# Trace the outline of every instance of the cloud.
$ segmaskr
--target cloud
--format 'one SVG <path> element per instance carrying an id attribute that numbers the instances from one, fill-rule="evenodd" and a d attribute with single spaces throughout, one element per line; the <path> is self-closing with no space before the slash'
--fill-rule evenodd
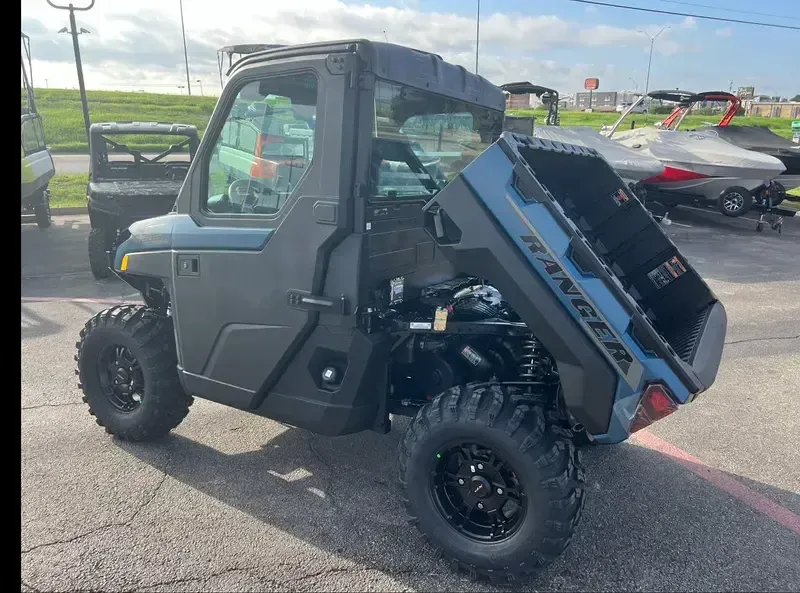
<path id="1" fill-rule="evenodd" d="M 596 13 L 598 12 L 598 8 L 596 6 L 592 5 L 587 5 L 585 8 L 585 12 L 591 14 Z"/>
<path id="2" fill-rule="evenodd" d="M 192 78 L 201 78 L 208 84 L 218 80 L 216 49 L 232 43 L 278 43 L 289 44 L 347 38 L 384 39 L 384 30 L 389 41 L 437 53 L 470 69 L 474 66 L 475 18 L 471 15 L 426 11 L 418 0 L 405 0 L 398 5 L 347 4 L 339 0 L 298 0 L 272 4 L 261 12 L 248 0 L 226 0 L 224 11 L 212 3 L 184 2 L 188 54 Z M 164 85 L 174 92 L 185 74 L 178 3 L 165 3 L 161 0 L 136 0 L 136 12 L 125 12 L 131 5 L 123 3 L 100 3 L 91 11 L 78 14 L 78 26 L 88 28 L 92 34 L 80 36 L 80 42 L 87 83 L 90 88 Z M 649 48 L 649 41 L 636 29 L 612 25 L 575 23 L 556 15 L 486 12 L 481 19 L 481 72 L 494 82 L 529 79 L 559 87 L 573 85 L 583 75 L 597 76 L 603 73 L 573 65 L 561 65 L 540 56 L 581 48 Z M 74 69 L 63 66 L 74 62 L 70 36 L 55 34 L 66 23 L 65 13 L 50 9 L 43 3 L 23 5 L 22 29 L 31 36 L 37 81 L 48 76 L 54 85 L 74 85 Z M 654 51 L 668 56 L 688 49 L 670 37 L 678 34 L 667 30 L 659 38 Z M 660 27 L 655 25 L 643 27 L 654 35 Z"/>
<path id="3" fill-rule="evenodd" d="M 697 21 L 694 17 L 686 16 L 679 26 L 683 29 L 695 29 L 697 25 Z"/>
<path id="4" fill-rule="evenodd" d="M 732 27 L 728 26 L 729 27 L 719 28 L 715 30 L 715 35 L 719 37 L 726 38 L 733 36 L 734 30 Z"/>

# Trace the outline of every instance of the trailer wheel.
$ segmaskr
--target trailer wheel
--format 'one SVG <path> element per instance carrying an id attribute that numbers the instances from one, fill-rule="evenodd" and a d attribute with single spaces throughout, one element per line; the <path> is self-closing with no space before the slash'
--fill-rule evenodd
<path id="1" fill-rule="evenodd" d="M 35 220 L 38 228 L 43 229 L 49 228 L 52 222 L 51 215 L 49 191 L 48 189 L 44 189 L 40 198 L 35 204 L 34 209 Z"/>
<path id="2" fill-rule="evenodd" d="M 719 210 L 723 215 L 731 217 L 738 217 L 743 215 L 751 209 L 754 201 L 753 194 L 745 188 L 737 186 L 733 186 L 723 191 L 717 201 L 717 206 Z"/>
<path id="3" fill-rule="evenodd" d="M 122 305 L 105 309 L 90 319 L 81 331 L 75 357 L 83 400 L 89 407 L 89 412 L 107 432 L 123 440 L 142 441 L 161 437 L 180 424 L 188 412 L 193 399 L 184 392 L 178 377 L 176 351 L 172 320 L 143 305 Z"/>
<path id="4" fill-rule="evenodd" d="M 400 486 L 410 519 L 439 556 L 444 557 L 455 570 L 463 569 L 471 578 L 507 581 L 534 573 L 557 558 L 566 548 L 579 521 L 584 502 L 584 473 L 580 466 L 579 452 L 560 427 L 549 424 L 541 407 L 514 399 L 515 387 L 484 383 L 454 387 L 421 408 L 408 428 L 400 445 Z"/>
<path id="5" fill-rule="evenodd" d="M 114 232 L 105 227 L 91 228 L 88 237 L 88 250 L 89 262 L 92 273 L 95 278 L 100 279 L 108 278 L 111 274 L 108 263 L 108 257 L 106 251 L 113 247 L 114 237 Z"/>

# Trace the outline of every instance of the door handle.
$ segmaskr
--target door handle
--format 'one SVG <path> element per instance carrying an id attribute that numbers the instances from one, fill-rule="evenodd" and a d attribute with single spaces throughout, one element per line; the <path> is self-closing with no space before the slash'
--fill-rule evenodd
<path id="1" fill-rule="evenodd" d="M 195 255 L 177 255 L 177 276 L 200 276 L 199 265 L 199 256 Z"/>
<path id="2" fill-rule="evenodd" d="M 343 294 L 338 298 L 331 298 L 323 296 L 313 295 L 305 291 L 293 290 L 287 291 L 287 303 L 291 308 L 323 312 L 328 312 L 343 315 L 347 315 L 347 303 Z"/>

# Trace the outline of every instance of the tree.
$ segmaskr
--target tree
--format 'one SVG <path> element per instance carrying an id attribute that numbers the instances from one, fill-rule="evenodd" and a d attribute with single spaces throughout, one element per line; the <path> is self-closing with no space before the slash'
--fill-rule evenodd
<path id="1" fill-rule="evenodd" d="M 794 102 L 800 102 L 800 94 L 796 94 L 795 96 L 791 98 L 791 101 Z"/>

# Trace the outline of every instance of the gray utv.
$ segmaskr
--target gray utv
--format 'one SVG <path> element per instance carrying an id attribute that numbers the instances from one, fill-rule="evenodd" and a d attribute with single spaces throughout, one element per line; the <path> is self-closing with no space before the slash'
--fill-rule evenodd
<path id="1" fill-rule="evenodd" d="M 603 158 L 590 149 L 503 132 L 504 96 L 499 88 L 436 55 L 389 44 L 356 40 L 286 47 L 251 54 L 235 64 L 171 214 L 132 224 L 112 263 L 113 272 L 141 293 L 144 304 L 114 306 L 93 316 L 81 331 L 76 358 L 81 391 L 97 422 L 118 438 L 137 441 L 162 437 L 182 421 L 197 396 L 324 435 L 390 430 L 393 416 L 410 416 L 399 449 L 399 487 L 412 522 L 436 551 L 473 577 L 505 580 L 532 573 L 560 555 L 572 537 L 587 493 L 577 445 L 618 443 L 696 397 L 714 383 L 727 325 L 724 306 Z"/>

